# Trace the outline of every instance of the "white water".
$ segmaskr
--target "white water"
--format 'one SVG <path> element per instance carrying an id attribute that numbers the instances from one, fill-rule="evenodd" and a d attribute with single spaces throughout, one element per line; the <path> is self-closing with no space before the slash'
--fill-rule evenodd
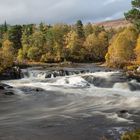
<path id="1" fill-rule="evenodd" d="M 111 126 L 115 127 L 116 123 L 122 124 L 121 128 L 124 124 L 128 126 L 137 124 L 139 119 L 140 107 L 140 90 L 131 91 L 130 84 L 135 84 L 133 85 L 139 86 L 140 84 L 134 80 L 129 82 L 120 80 L 114 81 L 114 78 L 120 78 L 121 73 L 117 71 L 113 72 L 92 72 L 75 74 L 67 76 L 62 76 L 58 75 L 57 77 L 51 76 L 51 78 L 45 78 L 48 72 L 44 71 L 36 70 L 29 72 L 28 76 L 26 75 L 23 79 L 19 80 L 4 81 L 4 83 L 12 86 L 18 91 L 17 94 L 18 96 L 22 95 L 23 104 L 28 104 L 30 108 L 27 108 L 17 109 L 16 113 L 10 115 L 16 116 L 16 122 L 18 117 L 20 120 L 23 114 L 24 115 L 24 119 L 29 121 L 33 120 L 37 120 L 57 118 L 73 119 L 80 118 L 86 118 L 98 116 L 96 117 L 99 119 L 105 118 L 104 126 L 108 126 L 108 122 L 111 122 Z M 98 80 L 96 84 L 97 85 L 101 78 L 105 83 L 108 82 L 113 86 L 111 87 L 105 87 L 95 86 L 94 83 L 87 81 L 85 77 L 91 78 L 93 80 Z M 43 91 L 36 92 L 36 89 L 43 89 Z M 119 112 L 126 109 L 126 113 L 121 113 Z M 101 127 L 100 121 L 97 127 Z M 0 122 L 4 119 L 0 118 Z"/>
<path id="2" fill-rule="evenodd" d="M 75 95 L 73 96 L 92 97 L 103 97 L 103 99 L 102 100 L 98 100 L 93 103 L 93 107 L 96 102 L 100 105 L 102 104 L 101 108 L 104 107 L 102 108 L 106 109 L 106 104 L 108 107 L 108 103 L 109 103 L 113 102 L 112 106 L 109 108 L 119 106 L 117 107 L 123 108 L 124 106 L 128 108 L 129 107 L 139 108 L 140 104 L 140 91 L 131 91 L 128 83 L 127 82 L 119 83 L 115 83 L 113 87 L 111 88 L 105 88 L 97 87 L 92 84 L 88 83 L 89 82 L 82 78 L 82 76 L 92 76 L 97 77 L 104 78 L 108 81 L 110 80 L 112 75 L 117 74 L 119 74 L 119 72 L 102 72 L 88 73 L 75 75 L 59 77 L 47 79 L 45 77 L 45 72 L 39 72 L 39 73 L 32 75 L 31 73 L 30 76 L 28 78 L 26 77 L 20 80 L 6 81 L 5 83 L 10 85 L 18 89 L 20 89 L 20 87 L 28 87 L 41 88 L 45 90 L 46 91 L 58 91 L 62 93 L 60 94 L 69 94 L 71 93 Z M 137 83 L 136 81 L 132 81 L 132 83 Z M 114 99 L 118 99 L 119 98 L 118 102 Z M 115 100 L 115 104 L 114 102 Z"/>

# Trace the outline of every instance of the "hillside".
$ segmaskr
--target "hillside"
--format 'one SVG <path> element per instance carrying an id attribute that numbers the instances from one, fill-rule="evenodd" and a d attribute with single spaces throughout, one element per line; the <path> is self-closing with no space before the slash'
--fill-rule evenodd
<path id="1" fill-rule="evenodd" d="M 130 23 L 124 19 L 119 19 L 117 20 L 113 20 L 107 21 L 96 23 L 93 25 L 104 26 L 106 28 L 116 28 L 129 26 L 132 24 Z"/>

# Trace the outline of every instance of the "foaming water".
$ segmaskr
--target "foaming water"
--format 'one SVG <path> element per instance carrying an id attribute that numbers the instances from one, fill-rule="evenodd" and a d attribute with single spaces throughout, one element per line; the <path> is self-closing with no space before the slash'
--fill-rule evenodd
<path id="1" fill-rule="evenodd" d="M 3 106 L 0 109 L 1 114 L 0 119 L 0 126 L 5 126 L 9 127 L 8 131 L 14 127 L 14 133 L 12 130 L 11 134 L 13 134 L 18 138 L 17 134 L 20 130 L 17 129 L 17 125 L 18 127 L 22 124 L 25 134 L 30 137 L 28 139 L 34 138 L 30 133 L 25 130 L 31 128 L 32 124 L 36 126 L 30 130 L 32 133 L 36 133 L 36 131 L 41 135 L 35 137 L 44 139 L 47 138 L 51 140 L 59 139 L 64 140 L 69 135 L 69 140 L 81 140 L 85 138 L 91 140 L 94 138 L 98 139 L 104 135 L 104 134 L 110 137 L 109 131 L 115 127 L 123 128 L 127 130 L 134 127 L 134 126 L 139 127 L 140 99 L 140 93 L 139 88 L 140 84 L 136 81 L 128 81 L 125 76 L 121 72 L 117 71 L 110 71 L 106 72 L 102 70 L 98 71 L 84 69 L 73 70 L 68 68 L 64 70 L 37 70 L 31 69 L 23 70 L 24 75 L 22 79 L 18 80 L 5 81 L 3 82 L 14 87 L 15 91 L 20 98 L 16 96 L 11 98 L 6 98 L 4 102 L 0 102 L 0 106 Z M 89 132 L 96 133 L 97 137 L 89 135 L 85 132 L 85 137 L 82 136 L 83 130 L 82 128 L 86 128 Z M 76 137 L 73 137 L 73 131 L 72 134 L 68 134 L 70 128 L 74 130 Z M 8 139 L 2 130 L 0 135 L 6 139 Z M 26 139 L 22 134 L 21 139 L 22 140 Z M 65 134 L 63 133 L 64 129 L 67 130 Z M 42 134 L 42 130 L 46 132 Z M 48 125 L 44 123 L 46 122 L 49 123 Z M 118 132 L 117 134 L 119 139 Z"/>

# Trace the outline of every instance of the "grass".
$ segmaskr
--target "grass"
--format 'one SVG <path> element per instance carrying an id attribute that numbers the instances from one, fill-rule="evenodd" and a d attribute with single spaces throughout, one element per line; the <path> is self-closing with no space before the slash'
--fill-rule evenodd
<path id="1" fill-rule="evenodd" d="M 140 140 L 140 129 L 138 130 L 136 130 L 132 132 L 128 132 L 123 135 L 122 134 L 121 140 Z"/>

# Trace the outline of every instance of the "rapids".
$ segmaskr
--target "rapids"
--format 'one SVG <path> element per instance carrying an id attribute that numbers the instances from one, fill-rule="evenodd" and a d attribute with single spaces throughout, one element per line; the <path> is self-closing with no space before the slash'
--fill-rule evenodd
<path id="1" fill-rule="evenodd" d="M 14 87 L 15 96 L 10 97 L 4 96 L 0 98 L 0 140 L 48 140 L 99 140 L 105 137 L 109 139 L 119 140 L 122 133 L 136 128 L 140 128 L 140 84 L 135 80 L 128 80 L 121 71 L 115 71 L 95 66 L 86 65 L 84 66 L 73 68 L 55 68 L 47 69 L 39 67 L 30 68 L 22 70 L 22 79 L 18 80 L 1 81 L 4 83 Z"/>

